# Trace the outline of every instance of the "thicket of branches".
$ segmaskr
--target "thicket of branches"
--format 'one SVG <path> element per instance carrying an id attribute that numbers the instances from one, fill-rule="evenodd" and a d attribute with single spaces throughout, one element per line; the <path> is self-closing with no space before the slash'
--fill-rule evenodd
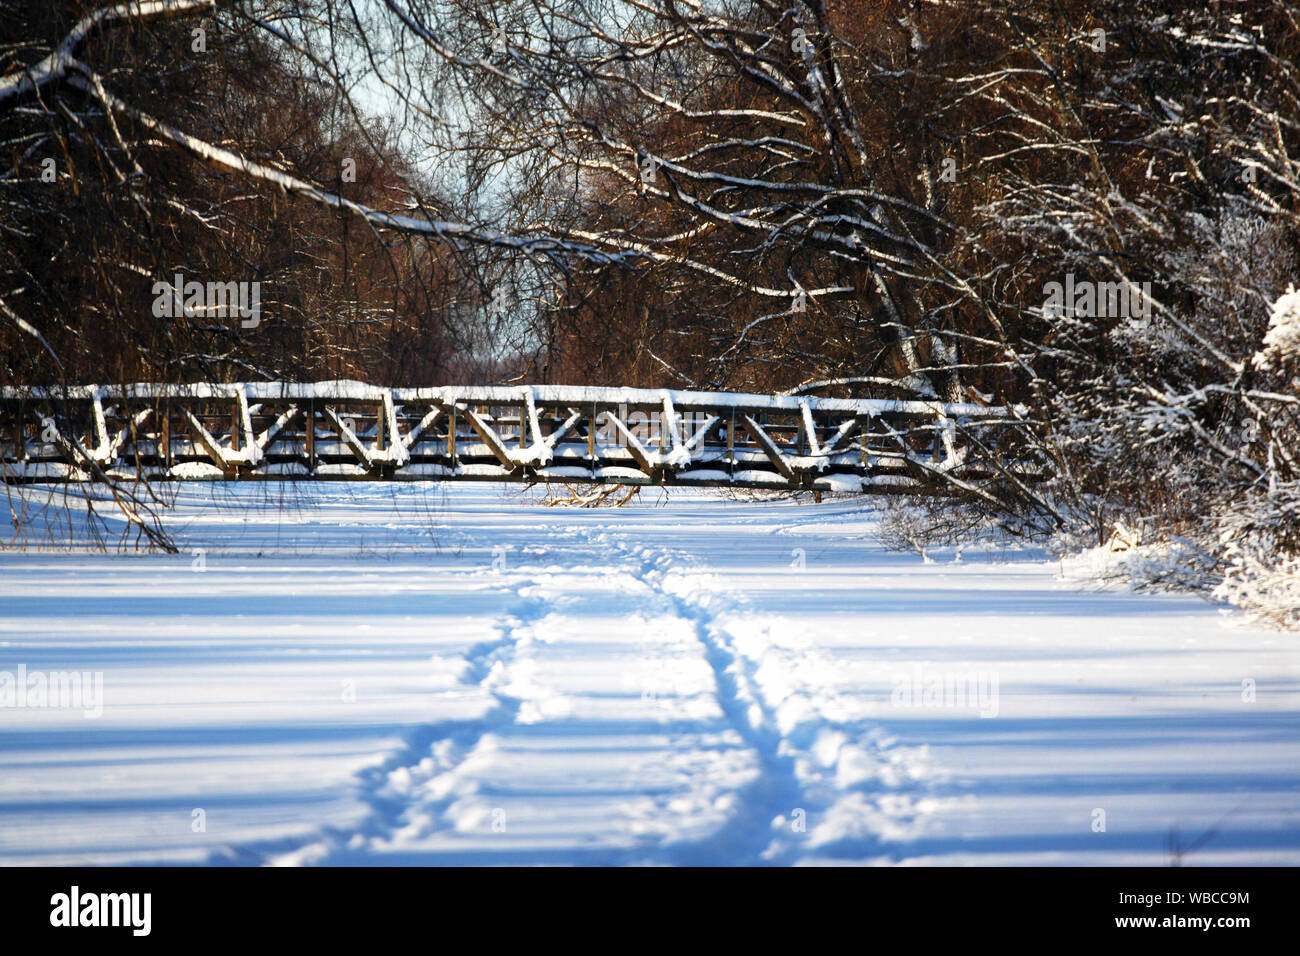
<path id="1" fill-rule="evenodd" d="M 1191 4 L 1150 0 L 549 0 L 156 0 L 113 7 L 74 1 L 0 14 L 0 130 L 10 162 L 0 177 L 0 376 L 6 381 L 350 377 L 415 384 L 458 377 L 920 397 L 1022 405 L 1053 478 L 1044 484 L 995 483 L 917 521 L 916 535 L 998 522 L 1016 532 L 1143 549 L 1144 560 L 1195 564 L 1179 581 L 1205 584 L 1284 623 L 1297 621 L 1300 389 L 1297 362 L 1297 235 L 1300 12 L 1285 0 Z M 256 331 L 151 318 L 147 283 L 180 269 L 267 282 L 266 319 Z M 1047 309 L 1047 288 L 1070 278 L 1132 293 L 1140 314 Z M 40 180 L 41 161 L 55 159 L 56 184 Z M 207 31 L 206 53 L 192 48 L 197 28 Z"/>
<path id="2" fill-rule="evenodd" d="M 394 122 L 354 111 L 344 91 L 331 86 L 238 10 L 188 3 L 127 5 L 91 28 L 86 21 L 102 9 L 94 3 L 7 6 L 0 13 L 0 131 L 7 161 L 0 179 L 4 239 L 0 244 L 0 378 L 7 383 L 174 381 L 352 377 L 433 383 L 444 379 L 469 330 L 457 313 L 473 314 L 479 288 L 463 279 L 445 249 L 378 232 L 345 211 L 293 197 L 270 182 L 199 161 L 140 120 L 134 109 L 194 138 L 273 168 L 284 169 L 362 202 L 393 204 L 411 203 L 416 175 L 400 152 Z M 186 279 L 261 282 L 261 312 L 255 325 L 220 317 L 153 315 L 154 283 Z M 43 84 L 21 73 L 80 32 L 59 78 Z"/>

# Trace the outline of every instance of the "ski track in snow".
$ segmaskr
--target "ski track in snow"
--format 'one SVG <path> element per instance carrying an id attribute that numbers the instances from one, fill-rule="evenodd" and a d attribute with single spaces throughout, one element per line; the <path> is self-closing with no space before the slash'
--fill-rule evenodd
<path id="1" fill-rule="evenodd" d="M 611 562 L 600 573 L 618 589 L 648 599 L 651 609 L 673 616 L 689 627 L 712 674 L 714 696 L 732 730 L 752 750 L 757 771 L 737 794 L 732 816 L 703 840 L 655 848 L 642 845 L 595 856 L 588 862 L 706 864 L 722 858 L 736 864 L 784 864 L 795 861 L 808 815 L 822 816 L 836 804 L 835 769 L 851 759 L 872 767 L 890 763 L 889 741 L 877 726 L 830 728 L 823 719 L 797 721 L 784 733 L 780 712 L 765 696 L 756 675 L 761 662 L 740 651 L 719 617 L 743 610 L 743 601 L 728 594 L 724 585 L 680 551 L 636 544 L 623 534 L 580 527 L 568 531 L 590 555 Z M 532 593 L 544 587 L 535 567 L 519 566 L 509 589 L 516 597 L 510 618 L 500 624 L 501 638 L 472 646 L 466 653 L 462 681 L 490 693 L 496 702 L 481 720 L 432 723 L 413 730 L 401 750 L 360 774 L 356 786 L 371 813 L 352 830 L 329 828 L 294 847 L 284 843 L 223 849 L 212 862 L 279 865 L 351 862 L 378 848 L 398 846 L 482 823 L 482 814 L 458 818 L 457 811 L 474 798 L 475 785 L 464 773 L 465 766 L 490 761 L 500 739 L 518 719 L 526 701 L 511 694 L 521 644 L 528 645 L 532 624 L 546 617 L 549 603 Z M 852 841 L 840 849 L 848 855 L 879 854 L 882 847 L 873 839 Z M 871 813 L 896 817 L 909 806 L 905 799 L 888 812 L 877 803 Z M 779 665 L 796 674 L 801 661 L 786 654 Z"/>
<path id="2" fill-rule="evenodd" d="M 789 853 L 777 853 L 772 831 L 800 802 L 800 789 L 791 758 L 754 684 L 750 665 L 714 626 L 715 610 L 725 603 L 716 589 L 681 591 L 670 586 L 676 582 L 704 583 L 699 574 L 677 574 L 684 557 L 665 550 L 633 546 L 617 534 L 572 530 L 594 557 L 623 559 L 601 571 L 605 578 L 652 597 L 655 608 L 674 615 L 692 628 L 713 674 L 715 697 L 732 728 L 755 752 L 759 771 L 738 795 L 736 814 L 716 832 L 695 844 L 674 845 L 665 853 L 642 847 L 603 855 L 587 862 L 705 864 L 723 857 L 734 863 L 786 862 Z M 462 797 L 461 767 L 486 752 L 519 715 L 524 701 L 508 693 L 521 635 L 547 614 L 546 602 L 527 593 L 543 586 L 536 578 L 525 576 L 535 568 L 519 567 L 524 578 L 511 588 L 520 599 L 513 618 L 502 626 L 503 638 L 469 649 L 466 679 L 491 692 L 498 702 L 484 720 L 471 726 L 436 724 L 420 728 L 400 754 L 362 774 L 361 786 L 373 815 L 354 833 L 331 831 L 291 852 L 271 855 L 236 851 L 235 860 L 280 863 L 332 863 L 348 859 L 350 851 L 426 836 L 458 825 L 447 814 Z"/>
<path id="3" fill-rule="evenodd" d="M 618 541 L 614 545 L 640 562 L 638 577 L 672 604 L 679 615 L 693 623 L 713 672 L 725 712 L 745 740 L 758 754 L 762 771 L 743 798 L 743 810 L 711 847 L 702 848 L 701 860 L 709 859 L 711 853 L 747 847 L 746 862 L 791 863 L 808 841 L 828 856 L 873 857 L 889 852 L 884 838 L 919 831 L 918 803 L 933 805 L 924 795 L 930 780 L 945 776 L 929 759 L 924 748 L 902 748 L 877 724 L 852 720 L 836 721 L 828 715 L 845 710 L 825 692 L 820 694 L 797 678 L 800 672 L 819 663 L 816 649 L 780 648 L 764 641 L 744 647 L 726 625 L 725 616 L 750 612 L 742 598 L 732 595 L 714 575 L 694 569 L 688 554 Z M 858 816 L 859 830 L 852 838 L 829 838 L 814 827 L 809 840 L 804 839 L 809 819 L 818 820 L 839 812 Z M 779 694 L 764 688 L 763 668 L 778 670 L 791 683 Z M 794 815 L 801 810 L 804 816 L 797 830 Z"/>
<path id="4" fill-rule="evenodd" d="M 353 831 L 332 829 L 287 853 L 284 847 L 262 849 L 240 848 L 230 853 L 233 862 L 283 865 L 320 863 L 361 850 L 372 843 L 390 843 L 408 833 L 426 833 L 436 828 L 459 796 L 456 787 L 461 766 L 481 753 L 495 730 L 516 720 L 521 701 L 499 690 L 503 669 L 508 667 L 519 641 L 519 630 L 525 626 L 521 618 L 511 618 L 500 625 L 501 639 L 474 644 L 465 655 L 464 683 L 481 687 L 494 696 L 496 703 L 478 722 L 451 721 L 420 726 L 410 735 L 405 746 L 378 766 L 362 771 L 357 786 L 372 814 Z M 537 615 L 543 602 L 521 597 L 519 610 L 526 619 Z M 518 589 L 520 594 L 535 582 L 529 582 Z"/>
<path id="5" fill-rule="evenodd" d="M 722 859 L 735 864 L 786 864 L 796 861 L 809 815 L 816 819 L 838 809 L 857 815 L 867 834 L 819 847 L 827 856 L 878 856 L 887 849 L 878 838 L 913 831 L 918 815 L 914 798 L 898 790 L 906 782 L 919 789 L 927 775 L 939 775 L 925 760 L 924 748 L 899 749 L 879 726 L 835 725 L 817 714 L 826 701 L 812 701 L 806 687 L 785 698 L 785 713 L 765 696 L 756 672 L 765 660 L 793 674 L 816 652 L 780 653 L 768 648 L 756 659 L 741 651 L 719 617 L 744 610 L 744 601 L 729 595 L 724 585 L 680 551 L 636 544 L 624 534 L 573 529 L 590 553 L 617 561 L 602 572 L 608 580 L 621 580 L 651 597 L 655 606 L 689 625 L 712 672 L 714 696 L 732 729 L 754 753 L 757 772 L 738 794 L 730 820 L 702 840 L 654 850 L 645 846 L 596 856 L 586 862 L 706 864 Z M 528 594 L 544 585 L 520 566 L 521 580 L 511 587 L 519 601 L 499 640 L 478 644 L 467 652 L 466 683 L 475 683 L 495 696 L 496 704 L 478 723 L 432 724 L 418 729 L 398 754 L 361 774 L 360 789 L 373 814 L 354 832 L 331 830 L 291 851 L 258 852 L 245 848 L 224 854 L 233 862 L 292 864 L 355 862 L 368 848 L 397 845 L 465 825 L 449 814 L 466 796 L 462 768 L 469 762 L 490 758 L 499 737 L 519 717 L 523 700 L 508 693 L 522 635 L 548 612 L 546 602 Z"/>
<path id="6" fill-rule="evenodd" d="M 543 509 L 489 489 L 457 489 L 435 509 L 411 489 L 321 489 L 298 497 L 297 520 L 259 523 L 256 493 L 222 488 L 184 504 L 182 530 L 211 547 L 206 575 L 176 574 L 176 557 L 0 556 L 0 671 L 16 661 L 104 667 L 110 689 L 102 724 L 59 712 L 0 712 L 0 862 L 199 862 L 241 865 L 509 863 L 744 864 L 939 862 L 1168 862 L 1170 841 L 1212 834 L 1190 862 L 1300 862 L 1297 669 L 1293 638 L 1222 626 L 1212 609 L 1190 598 L 1076 594 L 1051 580 L 1052 570 L 1031 556 L 1004 565 L 939 554 L 937 564 L 882 551 L 863 505 L 742 504 L 683 494 L 669 505 L 595 511 Z M 1002 675 L 1001 719 L 888 703 L 890 682 L 912 667 L 949 672 L 978 666 Z M 1239 703 L 1241 674 L 1259 680 L 1260 707 Z M 189 833 L 190 807 L 207 807 L 208 831 Z M 1113 836 L 1089 826 L 1098 807 L 1109 810 Z M 356 703 L 339 704 L 338 681 L 357 685 Z"/>

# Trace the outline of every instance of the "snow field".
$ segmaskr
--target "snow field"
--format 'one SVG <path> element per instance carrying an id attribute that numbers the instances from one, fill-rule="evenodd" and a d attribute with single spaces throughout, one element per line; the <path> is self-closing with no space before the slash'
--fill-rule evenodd
<path id="1" fill-rule="evenodd" d="M 0 669 L 103 672 L 103 716 L 66 708 L 0 708 L 0 863 L 160 862 L 386 864 L 473 863 L 1292 863 L 1300 861 L 1300 676 L 1293 637 L 1238 626 L 1197 598 L 1080 592 L 1057 581 L 1055 565 L 1031 554 L 968 551 L 929 563 L 880 547 L 869 500 L 754 504 L 683 492 L 610 510 L 551 509 L 494 486 L 341 485 L 272 491 L 263 486 L 186 487 L 175 509 L 182 556 L 0 553 Z"/>

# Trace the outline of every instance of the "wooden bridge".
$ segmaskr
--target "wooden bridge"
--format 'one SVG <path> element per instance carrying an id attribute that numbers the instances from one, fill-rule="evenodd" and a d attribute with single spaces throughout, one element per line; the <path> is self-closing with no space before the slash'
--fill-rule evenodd
<path id="1" fill-rule="evenodd" d="M 957 483 L 996 478 L 1022 424 L 1014 409 L 937 402 L 823 398 L 667 390 L 549 386 L 388 388 L 347 381 L 312 383 L 149 385 L 0 389 L 0 480 L 11 483 L 198 480 L 465 480 L 736 487 L 876 493 L 928 492 Z M 1024 478 L 1035 468 L 1023 463 L 1014 470 Z"/>

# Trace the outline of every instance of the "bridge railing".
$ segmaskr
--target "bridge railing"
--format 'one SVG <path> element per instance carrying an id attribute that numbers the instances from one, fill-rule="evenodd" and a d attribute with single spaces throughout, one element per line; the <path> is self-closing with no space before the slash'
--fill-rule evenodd
<path id="1" fill-rule="evenodd" d="M 1038 469 L 1016 450 L 1023 423 L 1017 410 L 966 403 L 826 398 L 670 390 L 548 386 L 393 388 L 340 382 L 106 386 L 0 389 L 0 477 L 11 483 L 123 480 L 275 480 L 320 479 L 467 480 L 685 485 L 896 493 L 933 490 L 950 478 L 967 481 L 990 477 L 989 452 L 1015 462 L 1019 474 L 1033 478 Z"/>

